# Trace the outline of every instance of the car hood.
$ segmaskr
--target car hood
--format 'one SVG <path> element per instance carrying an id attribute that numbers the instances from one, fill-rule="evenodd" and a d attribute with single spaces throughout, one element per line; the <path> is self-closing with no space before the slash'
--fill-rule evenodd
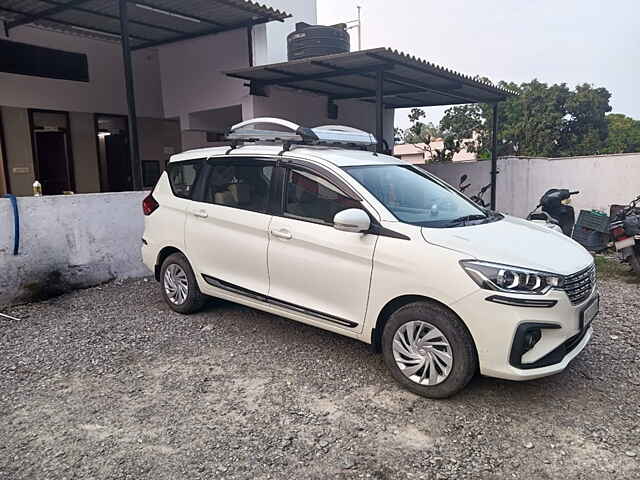
<path id="1" fill-rule="evenodd" d="M 422 228 L 422 236 L 429 243 L 460 252 L 475 259 L 566 275 L 574 273 L 592 264 L 594 259 L 582 246 L 568 237 L 543 226 L 515 217 L 506 216 L 501 220 L 490 223 L 451 228 Z"/>

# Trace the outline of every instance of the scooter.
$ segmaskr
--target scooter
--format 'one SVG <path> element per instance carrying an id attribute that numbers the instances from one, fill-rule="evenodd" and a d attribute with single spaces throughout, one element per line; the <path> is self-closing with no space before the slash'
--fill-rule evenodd
<path id="1" fill-rule="evenodd" d="M 579 191 L 571 191 L 567 189 L 549 189 L 541 198 L 539 203 L 533 211 L 528 214 L 527 219 L 529 220 L 565 234 L 571 237 L 574 228 L 575 220 L 575 212 L 573 207 L 569 205 L 571 196 L 579 194 Z M 541 212 L 536 211 L 541 207 Z"/>

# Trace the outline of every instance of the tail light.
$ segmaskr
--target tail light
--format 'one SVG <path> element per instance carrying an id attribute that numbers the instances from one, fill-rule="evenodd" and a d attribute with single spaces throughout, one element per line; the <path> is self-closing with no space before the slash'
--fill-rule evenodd
<path id="1" fill-rule="evenodd" d="M 150 194 L 146 197 L 145 197 L 142 203 L 143 212 L 145 216 L 148 216 L 152 214 L 159 206 L 158 202 L 155 199 L 152 195 L 153 194 Z"/>
<path id="2" fill-rule="evenodd" d="M 611 230 L 611 233 L 614 239 L 618 239 L 627 236 L 625 232 L 625 228 L 621 226 L 617 226 Z"/>

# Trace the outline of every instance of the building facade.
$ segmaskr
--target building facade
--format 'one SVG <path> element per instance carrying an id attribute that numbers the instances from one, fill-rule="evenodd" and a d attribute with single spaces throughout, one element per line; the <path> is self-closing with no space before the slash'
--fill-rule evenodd
<path id="1" fill-rule="evenodd" d="M 442 151 L 444 147 L 444 141 L 440 138 L 436 138 L 428 145 L 422 143 L 412 144 L 408 143 L 402 144 L 397 144 L 394 146 L 393 155 L 403 160 L 413 164 L 423 164 L 432 162 L 436 151 Z M 469 161 L 475 161 L 477 158 L 477 154 L 469 152 L 464 148 L 453 154 L 452 162 Z"/>
<path id="2" fill-rule="evenodd" d="M 31 196 L 34 180 L 42 181 L 45 194 L 109 192 L 133 189 L 129 144 L 126 95 L 121 44 L 117 41 L 108 41 L 36 27 L 25 25 L 11 30 L 10 37 L 0 37 L 4 44 L 46 49 L 60 55 L 76 54 L 87 70 L 75 78 L 28 75 L 0 71 L 0 192 Z M 341 102 L 338 119 L 328 119 L 326 97 L 270 88 L 267 96 L 252 96 L 242 80 L 225 76 L 225 71 L 251 66 L 286 61 L 286 35 L 295 29 L 295 22 L 317 23 L 316 0 L 271 0 L 268 5 L 293 15 L 282 22 L 273 22 L 134 51 L 132 57 L 139 137 L 139 152 L 144 187 L 152 186 L 172 154 L 185 149 L 221 143 L 225 130 L 236 122 L 260 116 L 278 116 L 307 125 L 345 124 L 373 131 L 375 123 L 372 105 L 350 100 Z M 72 68 L 61 75 L 73 77 Z M 393 110 L 386 113 L 393 125 Z"/>

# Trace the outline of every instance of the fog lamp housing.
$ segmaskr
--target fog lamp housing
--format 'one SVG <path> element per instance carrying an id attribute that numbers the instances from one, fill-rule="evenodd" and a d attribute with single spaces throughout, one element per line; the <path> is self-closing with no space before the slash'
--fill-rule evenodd
<path id="1" fill-rule="evenodd" d="M 539 328 L 533 328 L 529 330 L 524 334 L 523 343 L 523 353 L 530 351 L 540 340 L 542 336 L 541 329 Z"/>
<path id="2" fill-rule="evenodd" d="M 509 362 L 513 367 L 525 369 L 540 366 L 539 361 L 532 364 L 522 363 L 522 356 L 533 348 L 541 339 L 543 329 L 548 330 L 560 329 L 562 327 L 557 324 L 538 322 L 526 322 L 519 325 L 515 333 L 509 357 Z"/>

